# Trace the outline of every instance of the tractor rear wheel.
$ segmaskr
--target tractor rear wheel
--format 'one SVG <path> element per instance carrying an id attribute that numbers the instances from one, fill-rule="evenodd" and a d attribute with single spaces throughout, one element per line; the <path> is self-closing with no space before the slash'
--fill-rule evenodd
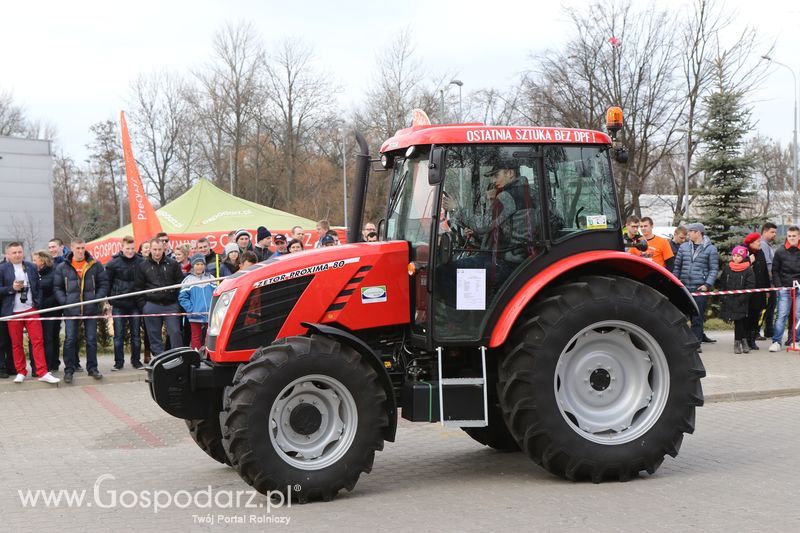
<path id="1" fill-rule="evenodd" d="M 191 436 L 197 445 L 208 455 L 215 460 L 230 467 L 231 463 L 222 444 L 222 436 L 218 417 L 206 419 L 185 420 Z"/>
<path id="2" fill-rule="evenodd" d="M 231 385 L 226 388 L 220 418 L 225 448 L 240 476 L 262 494 L 283 493 L 285 497 L 302 503 L 312 499 L 330 500 L 343 488 L 352 491 L 361 473 L 371 471 L 375 450 L 383 450 L 383 432 L 389 422 L 386 410 L 387 395 L 378 382 L 378 374 L 353 349 L 325 336 L 313 335 L 309 337 L 291 337 L 256 351 L 249 362 L 238 369 Z"/>
<path id="3" fill-rule="evenodd" d="M 628 480 L 643 471 L 653 474 L 667 454 L 677 456 L 684 434 L 694 431 L 695 408 L 704 404 L 700 380 L 706 373 L 697 352 L 699 344 L 689 328 L 685 316 L 662 295 L 647 285 L 625 278 L 610 276 L 590 276 L 556 287 L 530 308 L 516 326 L 507 344 L 499 375 L 500 404 L 509 429 L 526 454 L 550 472 L 571 480 Z"/>

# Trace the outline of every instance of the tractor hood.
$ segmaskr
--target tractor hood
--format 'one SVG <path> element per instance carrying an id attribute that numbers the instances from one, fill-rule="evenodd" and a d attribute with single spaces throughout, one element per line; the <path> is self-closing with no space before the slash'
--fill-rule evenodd
<path id="1" fill-rule="evenodd" d="M 224 280 L 214 293 L 207 341 L 209 356 L 216 362 L 246 362 L 255 350 L 287 336 L 305 334 L 307 330 L 301 323 L 311 323 L 335 325 L 353 331 L 378 327 L 407 324 L 410 320 L 408 263 L 409 259 L 408 244 L 403 241 L 350 244 L 323 248 L 285 255 L 255 265 Z"/>

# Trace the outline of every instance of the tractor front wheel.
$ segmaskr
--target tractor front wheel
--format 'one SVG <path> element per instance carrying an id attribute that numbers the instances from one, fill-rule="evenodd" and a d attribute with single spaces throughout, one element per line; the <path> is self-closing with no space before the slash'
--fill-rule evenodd
<path id="1" fill-rule="evenodd" d="M 220 418 L 225 448 L 234 466 L 245 481 L 265 495 L 278 491 L 293 500 L 303 502 L 313 499 L 331 500 L 342 488 L 352 491 L 361 473 L 371 471 L 375 451 L 383 449 L 383 430 L 389 424 L 386 409 L 387 395 L 379 384 L 377 374 L 356 351 L 324 336 L 314 335 L 310 337 L 291 337 L 257 351 L 248 363 L 240 367 L 226 391 Z"/>
<path id="2" fill-rule="evenodd" d="M 607 276 L 590 276 L 556 287 L 528 310 L 509 338 L 499 377 L 500 403 L 509 429 L 526 454 L 550 472 L 571 480 L 589 479 L 598 482 L 609 479 L 628 480 L 644 470 L 652 474 L 661 464 L 665 455 L 677 456 L 684 433 L 693 433 L 696 407 L 704 404 L 700 380 L 706 373 L 697 352 L 698 343 L 688 326 L 686 317 L 660 293 L 648 286 L 626 278 Z"/>

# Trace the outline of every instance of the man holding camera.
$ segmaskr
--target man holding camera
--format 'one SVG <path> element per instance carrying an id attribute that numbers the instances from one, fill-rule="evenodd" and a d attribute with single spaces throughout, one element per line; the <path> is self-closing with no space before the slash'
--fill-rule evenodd
<path id="1" fill-rule="evenodd" d="M 674 260 L 674 255 L 668 240 L 653 233 L 653 220 L 649 217 L 642 217 L 639 221 L 639 228 L 641 235 L 637 241 L 635 247 L 630 250 L 631 253 L 652 261 L 672 271 Z"/>
<path id="2" fill-rule="evenodd" d="M 647 245 L 643 241 L 642 237 L 639 233 L 640 219 L 634 215 L 629 215 L 626 220 L 625 230 L 623 234 L 623 238 L 625 251 L 631 253 L 633 249 L 641 251 L 643 247 L 646 251 Z"/>
<path id="3" fill-rule="evenodd" d="M 0 307 L 0 316 L 4 317 L 34 311 L 40 303 L 42 297 L 36 265 L 23 260 L 24 254 L 22 244 L 18 242 L 12 242 L 6 246 L 6 262 L 0 265 L 0 295 L 2 295 L 2 303 Z M 43 334 L 39 315 L 35 314 L 7 322 L 12 346 L 13 358 L 17 373 L 15 383 L 23 382 L 27 374 L 23 342 L 23 329 L 27 330 L 32 346 L 34 363 L 40 374 L 39 381 L 55 384 L 60 381 L 47 370 L 47 364 L 44 351 Z"/>

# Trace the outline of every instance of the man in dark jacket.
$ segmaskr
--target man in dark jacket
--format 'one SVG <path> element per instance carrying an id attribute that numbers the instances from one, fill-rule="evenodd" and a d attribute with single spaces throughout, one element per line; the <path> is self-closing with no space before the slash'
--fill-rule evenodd
<path id="1" fill-rule="evenodd" d="M 716 248 L 705 234 L 705 226 L 700 223 L 693 223 L 686 226 L 689 241 L 681 245 L 675 260 L 673 272 L 690 292 L 706 292 L 710 290 L 715 282 L 719 268 L 719 257 Z M 705 343 L 716 341 L 706 336 L 704 332 L 704 320 L 705 312 L 708 302 L 708 297 L 702 296 L 694 296 L 700 313 L 693 317 L 691 327 L 698 340 Z"/>
<path id="2" fill-rule="evenodd" d="M 144 365 L 140 362 L 141 342 L 141 325 L 139 317 L 131 317 L 125 318 L 119 315 L 134 315 L 139 313 L 136 297 L 111 299 L 114 328 L 114 347 L 115 363 L 111 371 L 117 371 L 122 369 L 124 365 L 124 342 L 127 325 L 131 336 L 131 366 L 136 369 L 141 369 Z M 124 236 L 121 242 L 121 251 L 113 257 L 106 267 L 110 292 L 110 296 L 117 296 L 134 292 L 135 276 L 136 267 L 145 260 L 136 253 L 135 240 L 129 236 Z"/>
<path id="3" fill-rule="evenodd" d="M 795 280 L 800 281 L 800 250 L 797 245 L 800 241 L 800 229 L 796 226 L 790 226 L 787 231 L 786 243 L 775 252 L 772 265 L 772 279 L 774 287 L 792 287 Z M 773 331 L 772 340 L 769 351 L 774 352 L 780 351 L 782 338 L 792 307 L 791 302 L 790 291 L 785 290 L 778 293 L 776 320 Z M 791 343 L 792 335 L 791 330 L 795 331 L 794 337 L 795 341 L 800 340 L 795 325 L 792 323 L 787 339 L 787 344 Z M 796 298 L 795 307 L 800 303 L 800 298 Z"/>
<path id="4" fill-rule="evenodd" d="M 70 251 L 68 247 L 65 246 L 63 242 L 60 238 L 55 237 L 49 241 L 48 246 L 48 251 L 52 259 L 53 259 L 54 267 L 66 260 L 66 258 Z"/>
<path id="5" fill-rule="evenodd" d="M 269 249 L 272 239 L 271 232 L 264 226 L 257 227 L 257 236 L 256 243 L 253 249 L 259 262 L 264 261 L 272 256 L 273 252 Z"/>
<path id="6" fill-rule="evenodd" d="M 0 266 L 0 316 L 4 317 L 38 310 L 41 305 L 42 295 L 36 266 L 23 260 L 23 246 L 18 242 L 11 242 L 5 248 L 7 261 Z M 41 324 L 38 313 L 22 319 L 8 322 L 8 329 L 11 341 L 14 361 L 17 373 L 15 383 L 21 383 L 27 375 L 23 339 L 23 329 L 27 330 L 32 345 L 35 365 L 40 373 L 39 381 L 57 384 L 60 380 L 52 375 L 47 369 Z"/>
<path id="7" fill-rule="evenodd" d="M 59 305 L 73 304 L 108 297 L 108 282 L 104 266 L 85 251 L 85 242 L 80 238 L 75 237 L 71 242 L 72 251 L 63 262 L 56 267 L 54 275 L 54 293 Z M 88 374 L 96 379 L 102 379 L 102 375 L 98 368 L 97 353 L 97 318 L 65 320 L 66 336 L 64 346 L 65 371 L 64 381 L 71 384 L 77 365 L 79 325 L 83 321 L 86 344 L 86 365 Z M 102 308 L 97 304 L 77 306 L 64 310 L 64 317 L 83 316 L 97 316 Z"/>
<path id="8" fill-rule="evenodd" d="M 179 263 L 164 256 L 164 245 L 158 238 L 151 239 L 150 256 L 137 266 L 135 273 L 135 291 L 159 288 L 181 284 L 184 278 Z M 145 327 L 150 343 L 153 355 L 158 355 L 164 351 L 164 344 L 161 334 L 163 324 L 166 324 L 167 332 L 172 348 L 183 346 L 180 324 L 180 316 L 146 316 L 145 321 Z M 178 294 L 179 288 L 151 292 L 137 297 L 143 314 L 148 315 L 179 313 Z"/>
<path id="9" fill-rule="evenodd" d="M 761 231 L 761 250 L 764 254 L 770 278 L 771 286 L 775 286 L 772 280 L 772 265 L 775 251 L 772 247 L 777 233 L 777 227 L 775 223 L 767 222 L 763 224 Z M 763 328 L 763 338 L 757 338 L 757 340 L 762 340 L 771 339 L 774 332 L 774 316 L 777 303 L 777 294 L 774 290 L 768 293 L 766 308 L 763 317 L 763 321 L 761 325 Z"/>

